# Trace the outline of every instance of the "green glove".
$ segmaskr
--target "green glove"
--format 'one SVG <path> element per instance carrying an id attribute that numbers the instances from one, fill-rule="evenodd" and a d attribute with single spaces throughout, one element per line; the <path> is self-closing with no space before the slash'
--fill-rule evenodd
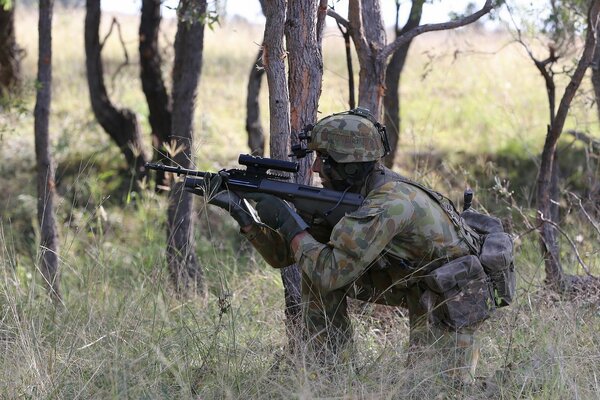
<path id="1" fill-rule="evenodd" d="M 223 184 L 223 178 L 218 174 L 207 174 L 204 178 L 205 187 L 202 189 L 206 198 L 208 203 L 226 210 L 238 223 L 242 227 L 247 226 L 254 223 L 253 212 L 256 213 L 249 204 L 235 193 L 227 189 L 226 185 Z"/>
<path id="2" fill-rule="evenodd" d="M 309 228 L 309 226 L 286 202 L 272 195 L 260 193 L 249 193 L 244 195 L 245 198 L 257 201 L 256 209 L 262 222 L 271 228 L 280 232 L 289 244 L 296 235 Z"/>

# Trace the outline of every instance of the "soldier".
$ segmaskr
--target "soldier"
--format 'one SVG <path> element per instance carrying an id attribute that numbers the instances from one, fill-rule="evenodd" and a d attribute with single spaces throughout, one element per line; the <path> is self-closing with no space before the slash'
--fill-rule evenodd
<path id="1" fill-rule="evenodd" d="M 347 310 L 347 296 L 369 302 L 406 307 L 409 313 L 411 354 L 422 351 L 442 356 L 441 370 L 464 384 L 472 381 L 479 351 L 473 335 L 478 324 L 489 316 L 493 303 L 483 269 L 476 256 L 480 249 L 477 234 L 463 224 L 451 202 L 442 196 L 385 168 L 381 162 L 388 146 L 384 128 L 365 110 L 361 108 L 323 118 L 312 128 L 308 148 L 317 152 L 312 170 L 320 176 L 323 186 L 334 190 L 360 193 L 366 198 L 360 208 L 342 218 L 332 231 L 319 241 L 312 234 L 316 227 L 311 227 L 285 202 L 273 196 L 261 194 L 244 196 L 256 201 L 256 211 L 265 225 L 254 224 L 243 201 L 233 193 L 219 192 L 208 201 L 227 210 L 240 224 L 242 232 L 273 267 L 283 267 L 297 262 L 302 271 L 303 318 L 310 342 L 327 357 L 344 357 L 352 340 L 352 330 Z M 220 177 L 215 176 L 209 186 L 220 187 Z"/>

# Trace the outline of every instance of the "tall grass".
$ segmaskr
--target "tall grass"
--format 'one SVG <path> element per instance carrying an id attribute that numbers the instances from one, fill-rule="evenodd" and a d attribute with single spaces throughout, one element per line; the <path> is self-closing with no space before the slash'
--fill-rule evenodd
<path id="1" fill-rule="evenodd" d="M 23 98 L 6 106 L 0 115 L 0 322 L 0 398 L 390 398 L 500 398 L 587 399 L 600 397 L 600 315 L 597 298 L 567 302 L 546 292 L 543 283 L 543 264 L 533 233 L 518 239 L 518 297 L 515 305 L 499 311 L 481 327 L 482 357 L 478 373 L 487 384 L 465 389 L 452 388 L 437 372 L 435 365 L 406 366 L 408 327 L 401 310 L 352 304 L 357 354 L 350 364 L 327 370 L 313 363 L 304 352 L 292 358 L 286 350 L 282 284 L 277 271 L 270 269 L 237 233 L 235 223 L 223 213 L 204 207 L 199 200 L 196 245 L 208 286 L 207 298 L 180 298 L 172 293 L 164 261 L 166 200 L 147 189 L 129 196 L 119 175 L 125 162 L 94 120 L 87 98 L 83 52 L 83 12 L 56 10 L 54 30 L 54 86 L 51 125 L 54 157 L 57 161 L 63 305 L 55 308 L 45 293 L 39 277 L 33 147 L 33 110 L 36 43 L 36 13 L 21 11 L 17 21 L 18 40 L 29 52 L 23 64 L 26 80 Z M 499 172 L 478 155 L 506 151 L 534 159 L 544 138 L 547 109 L 542 82 L 522 52 L 503 34 L 480 36 L 470 31 L 422 36 L 415 41 L 402 82 L 401 93 L 403 120 L 398 168 L 457 195 L 464 182 L 479 186 L 481 205 L 513 215 L 516 233 L 526 231 L 520 215 L 534 215 L 527 209 L 507 208 L 507 192 L 531 189 L 526 187 L 504 187 L 501 175 L 496 186 L 474 176 L 474 169 L 490 179 Z M 260 26 L 225 24 L 207 33 L 204 63 L 196 114 L 196 165 L 207 170 L 234 165 L 238 154 L 245 151 L 244 112 L 246 79 L 261 41 Z M 109 86 L 113 102 L 138 112 L 144 132 L 149 132 L 137 64 L 137 18 L 119 16 L 131 64 Z M 341 39 L 335 30 L 328 30 L 325 39 L 325 75 L 320 107 L 322 115 L 346 109 L 347 84 Z M 565 231 L 578 239 L 579 250 L 594 273 L 600 274 L 597 232 L 572 218 Z M 570 126 L 597 132 L 595 114 L 581 99 L 574 111 Z M 108 83 L 123 57 L 118 40 L 110 37 L 103 53 Z M 563 242 L 564 263 L 570 272 L 582 273 L 568 244 Z M 173 40 L 174 21 L 165 21 L 163 44 Z M 460 152 L 467 154 L 474 168 L 450 162 Z M 261 102 L 264 124 L 268 125 L 265 89 Z M 445 154 L 440 169 L 434 154 Z M 430 153 L 431 157 L 415 163 L 422 153 Z M 104 33 L 111 20 L 104 16 Z"/>

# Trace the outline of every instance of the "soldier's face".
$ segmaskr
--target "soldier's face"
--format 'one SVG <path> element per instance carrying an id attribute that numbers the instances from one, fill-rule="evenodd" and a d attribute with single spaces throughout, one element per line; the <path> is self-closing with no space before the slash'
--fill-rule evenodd
<path id="1" fill-rule="evenodd" d="M 316 156 L 312 166 L 312 171 L 318 174 L 321 180 L 323 187 L 327 188 L 331 188 L 331 184 L 329 179 L 324 171 L 324 164 L 327 157 L 320 152 L 316 152 Z"/>

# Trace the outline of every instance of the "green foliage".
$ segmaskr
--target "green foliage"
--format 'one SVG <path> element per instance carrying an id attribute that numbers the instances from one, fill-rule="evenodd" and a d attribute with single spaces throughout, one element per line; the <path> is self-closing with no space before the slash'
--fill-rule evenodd
<path id="1" fill-rule="evenodd" d="M 1 7 L 6 11 L 10 10 L 13 6 L 12 0 L 0 0 L 0 7 Z"/>

